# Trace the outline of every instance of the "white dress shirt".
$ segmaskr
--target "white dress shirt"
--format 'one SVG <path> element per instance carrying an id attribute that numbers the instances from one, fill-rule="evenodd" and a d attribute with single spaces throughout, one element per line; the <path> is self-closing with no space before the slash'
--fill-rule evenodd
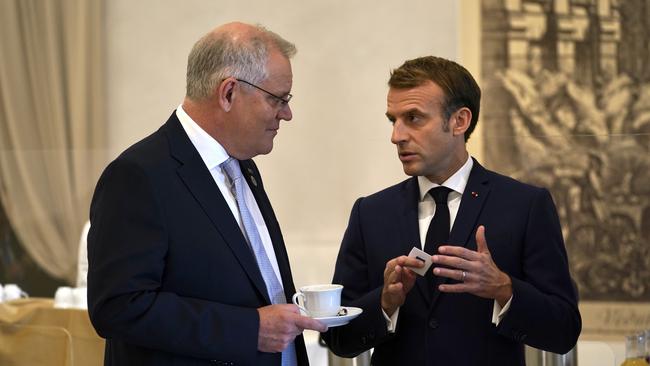
<path id="1" fill-rule="evenodd" d="M 230 157 L 222 145 L 205 131 L 179 106 L 175 112 L 183 128 L 204 162 L 227 203 L 242 232 L 245 233 L 234 193 L 231 191 L 227 176 L 220 165 Z M 245 202 L 250 211 L 261 238 L 266 253 L 276 275 L 282 286 L 282 278 L 280 274 L 271 238 L 260 210 L 247 182 L 245 180 Z"/>
<path id="2" fill-rule="evenodd" d="M 445 181 L 441 185 L 451 189 L 448 196 L 448 205 L 450 220 L 450 231 L 454 224 L 460 205 L 461 199 L 469 178 L 473 165 L 473 161 L 470 155 L 464 165 Z M 431 189 L 440 186 L 423 176 L 417 176 L 420 194 L 420 200 L 418 204 L 418 211 L 419 231 L 422 249 L 424 249 L 428 228 L 435 213 L 436 205 L 434 200 L 428 193 Z M 492 323 L 497 325 L 505 315 L 509 308 L 512 296 L 503 308 L 494 300 Z M 389 331 L 394 333 L 399 311 L 399 307 L 390 318 L 384 313 Z M 435 253 L 428 253 L 432 255 Z"/>

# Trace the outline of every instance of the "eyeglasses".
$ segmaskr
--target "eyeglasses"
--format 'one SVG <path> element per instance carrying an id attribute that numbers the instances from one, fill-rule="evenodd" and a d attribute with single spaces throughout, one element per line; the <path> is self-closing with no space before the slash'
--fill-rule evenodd
<path id="1" fill-rule="evenodd" d="M 269 95 L 277 100 L 283 106 L 288 104 L 292 98 L 292 94 L 287 94 L 284 98 L 274 94 L 254 84 L 242 79 L 236 79 L 237 81 L 242 82 L 251 86 Z"/>

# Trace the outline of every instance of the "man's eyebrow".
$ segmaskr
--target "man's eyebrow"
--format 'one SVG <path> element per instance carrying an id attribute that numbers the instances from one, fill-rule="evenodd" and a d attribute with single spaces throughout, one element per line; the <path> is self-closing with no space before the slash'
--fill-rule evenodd
<path id="1" fill-rule="evenodd" d="M 403 115 L 411 115 L 416 114 L 423 115 L 426 113 L 421 110 L 417 108 L 411 108 L 407 110 L 400 113 L 398 114 Z M 392 119 L 390 118 L 395 118 L 391 113 L 387 112 L 385 114 L 387 118 Z"/>
<path id="2" fill-rule="evenodd" d="M 425 113 L 421 110 L 417 108 L 411 108 L 402 113 L 402 114 L 406 115 L 419 114 L 423 114 Z"/>

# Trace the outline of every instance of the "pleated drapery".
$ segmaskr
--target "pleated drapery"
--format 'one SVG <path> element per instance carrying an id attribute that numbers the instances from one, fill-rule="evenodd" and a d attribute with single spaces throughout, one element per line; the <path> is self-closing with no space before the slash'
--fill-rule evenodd
<path id="1" fill-rule="evenodd" d="M 53 276 L 74 283 L 80 231 L 88 217 L 89 200 L 99 173 L 106 161 L 106 129 L 104 107 L 104 29 L 103 0 L 2 0 L 0 4 L 0 128 L 0 200 L 21 243 L 36 263 Z"/>

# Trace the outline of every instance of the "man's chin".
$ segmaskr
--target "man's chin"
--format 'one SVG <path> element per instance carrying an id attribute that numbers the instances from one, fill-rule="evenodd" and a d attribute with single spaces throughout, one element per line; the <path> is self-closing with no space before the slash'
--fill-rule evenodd
<path id="1" fill-rule="evenodd" d="M 403 170 L 406 175 L 412 176 L 416 176 L 421 175 L 419 169 L 413 164 L 403 163 Z"/>
<path id="2" fill-rule="evenodd" d="M 271 141 L 271 142 L 262 147 L 258 153 L 260 154 L 258 155 L 264 155 L 268 154 L 272 151 L 273 147 L 273 141 Z"/>

